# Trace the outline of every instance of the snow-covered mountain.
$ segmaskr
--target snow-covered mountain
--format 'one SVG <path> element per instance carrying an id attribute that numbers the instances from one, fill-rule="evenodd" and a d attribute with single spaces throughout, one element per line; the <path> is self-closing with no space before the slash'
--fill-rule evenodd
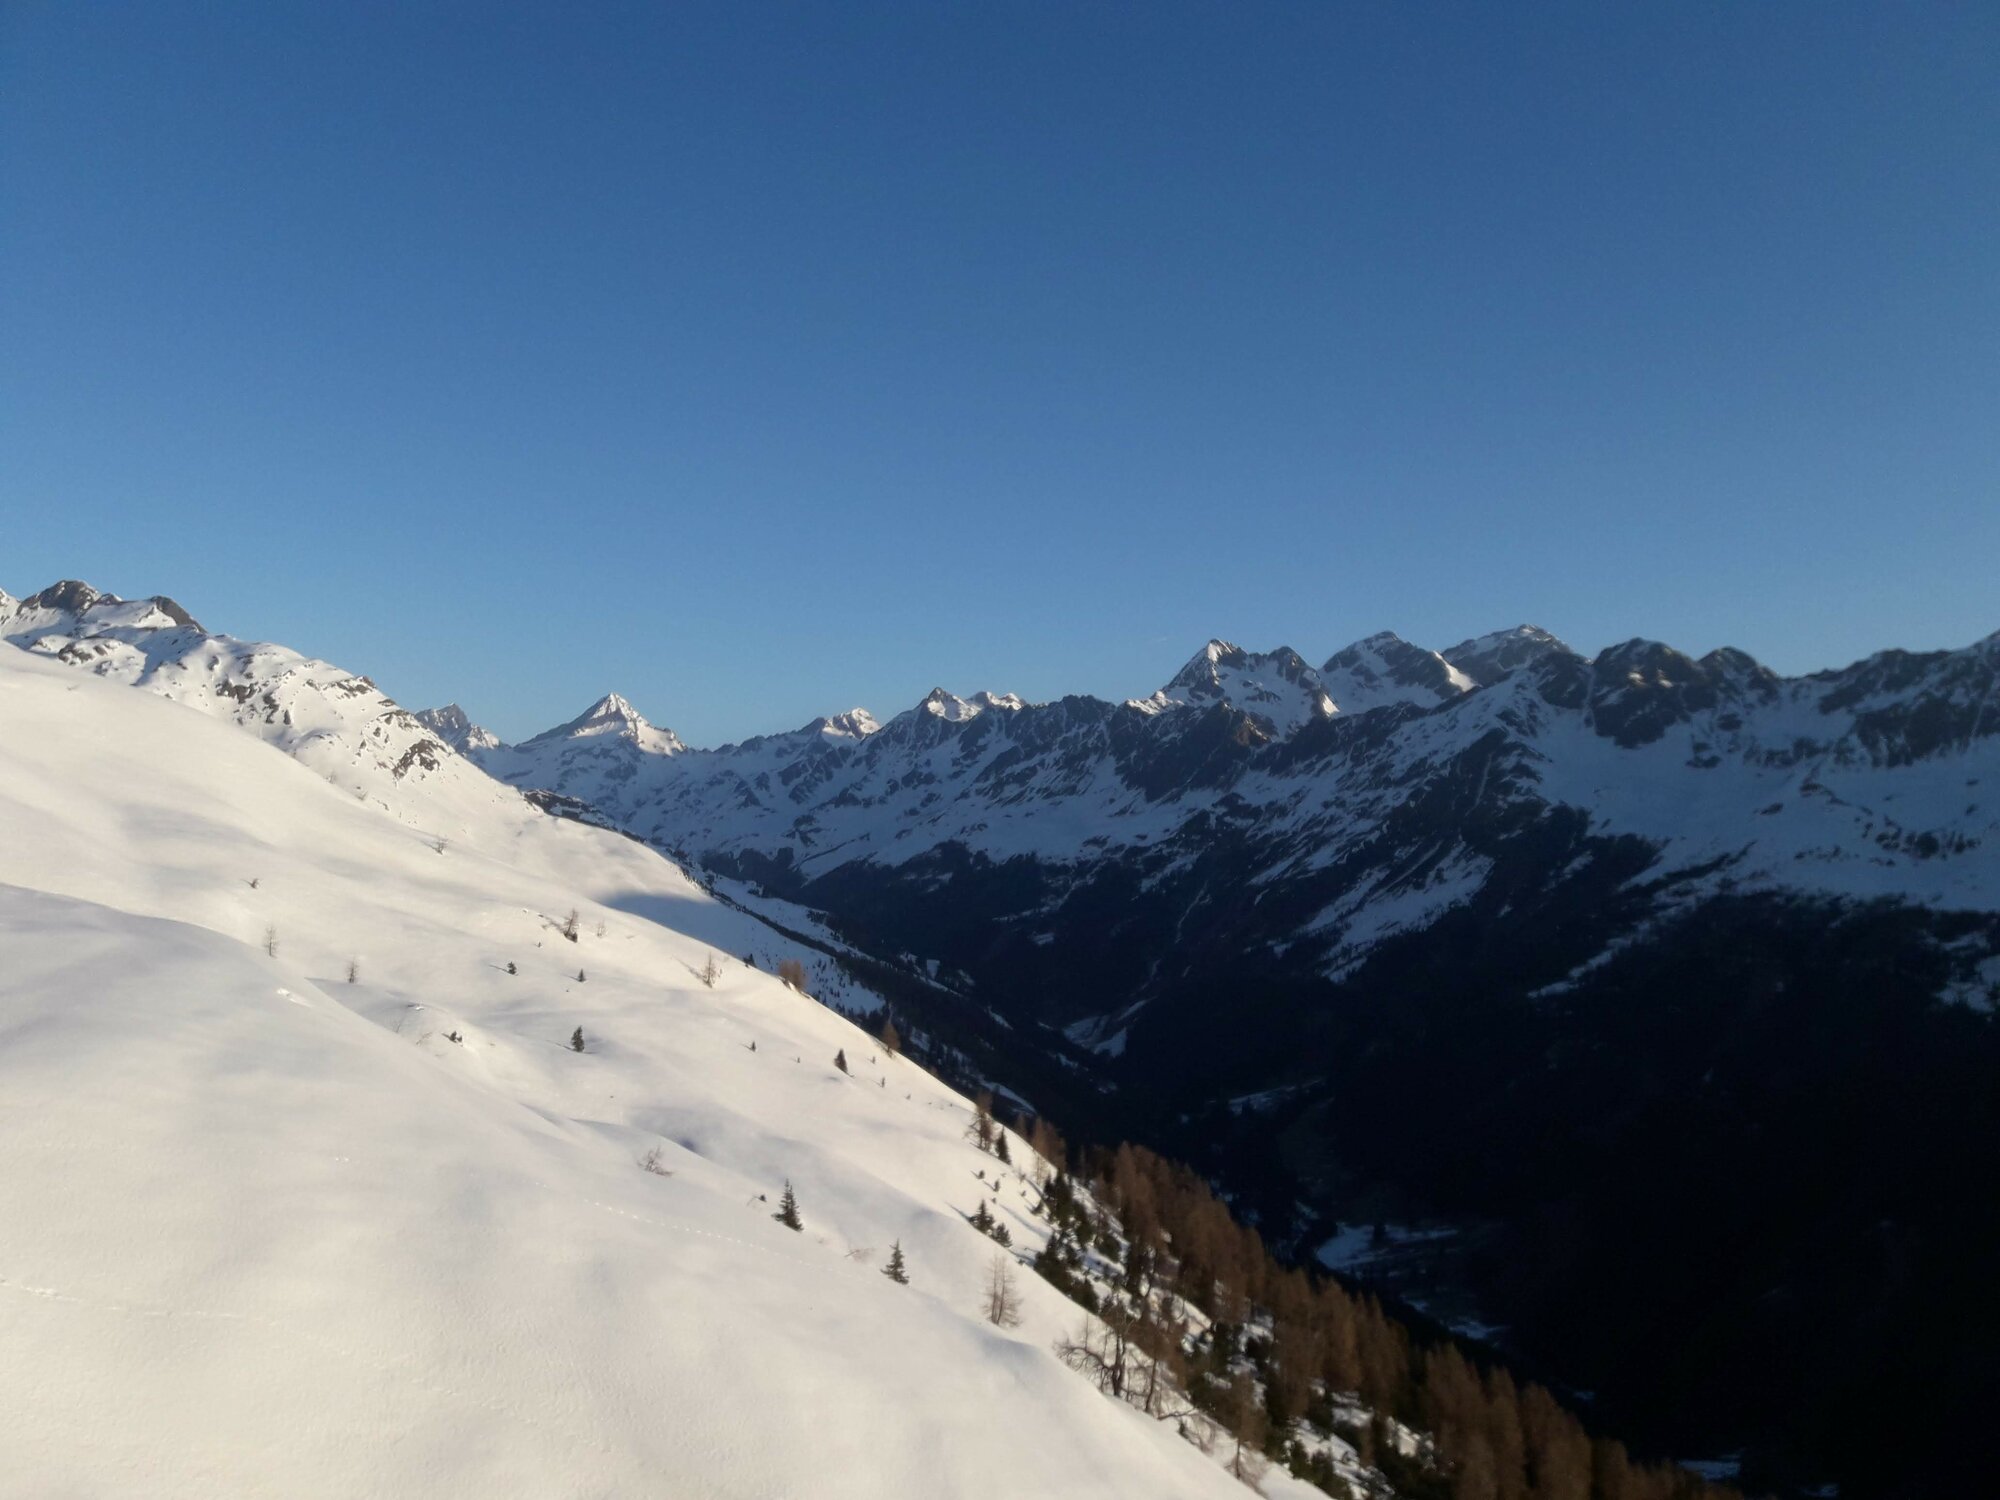
<path id="1" fill-rule="evenodd" d="M 671 730 L 653 726 L 621 695 L 609 692 L 573 719 L 517 745 L 467 743 L 463 748 L 498 778 L 514 785 L 585 799 L 607 817 L 623 820 L 634 806 L 622 792 L 647 783 L 652 765 L 684 752 L 686 747 Z"/>
<path id="2" fill-rule="evenodd" d="M 1336 709 L 1319 676 L 1297 653 L 1285 647 L 1269 653 L 1252 653 L 1227 642 L 1213 640 L 1162 688 L 1146 699 L 1131 700 L 1128 706 L 1152 715 L 1179 707 L 1217 707 L 1239 711 L 1253 730 L 1265 739 L 1285 738 L 1306 723 L 1332 715 Z"/>
<path id="3" fill-rule="evenodd" d="M 321 664 L 207 635 L 163 600 L 129 604 L 72 591 L 6 606 L 29 650 L 0 649 L 0 909 L 0 1344 L 0 1396 L 10 1416 L 0 1492 L 343 1495 L 1230 1496 L 1241 1486 L 1171 1428 L 1101 1394 L 1050 1350 L 1081 1314 L 1039 1277 L 1021 1275 L 1019 1327 L 995 1327 L 979 1313 L 995 1245 L 965 1220 L 982 1201 L 1027 1252 L 1044 1237 L 1027 1180 L 967 1142 L 968 1102 L 770 973 L 773 935 L 631 839 L 543 815 L 502 788 L 470 815 L 445 767 L 404 765 L 397 816 L 316 774 L 332 740 L 372 768 L 401 711 Z M 253 673 L 268 712 L 237 718 L 236 670 Z M 803 1232 L 772 1222 L 786 1185 L 796 1188 Z M 905 1252 L 909 1286 L 879 1274 L 892 1243 Z M 322 704 L 361 707 L 348 719 L 298 723 Z M 1317 1494 L 1279 1473 L 1267 1494 Z"/>
<path id="4" fill-rule="evenodd" d="M 247 729 L 354 795 L 406 810 L 422 804 L 434 816 L 448 805 L 457 821 L 495 803 L 494 789 L 421 720 L 389 699 L 367 678 L 280 646 L 207 632 L 187 611 L 165 596 L 129 602 L 70 579 L 18 601 L 0 592 L 0 640 L 106 679 L 143 688 Z M 425 788 L 420 800 L 409 795 L 418 784 Z"/>
<path id="5" fill-rule="evenodd" d="M 1413 646 L 1392 633 L 1383 632 L 1353 644 L 1331 657 L 1320 669 L 1321 678 L 1342 712 L 1355 713 L 1394 703 L 1408 703 L 1428 708 L 1477 687 L 1479 682 L 1438 653 Z"/>
<path id="6" fill-rule="evenodd" d="M 248 1489 L 588 1492 L 741 1473 L 746 1493 L 1211 1493 L 1215 1469 L 1158 1427 L 1048 1384 L 1048 1316 L 1013 1339 L 967 1318 L 958 1096 L 909 1079 L 906 1120 L 812 1057 L 869 1045 L 844 1021 L 734 963 L 712 994 L 693 977 L 709 953 L 806 956 L 817 984 L 938 992 L 981 1045 L 980 1067 L 1109 1130 L 1153 1130 L 1267 1208 L 1273 1237 L 1411 1195 L 1499 1240 L 1516 1305 L 1663 1369 L 1678 1365 L 1613 1315 L 1589 1278 L 1660 1247 L 1662 1288 L 1693 1258 L 1622 1199 L 1589 1196 L 1639 1151 L 1662 1180 L 1718 1184 L 1785 1119 L 1832 1131 L 1853 1109 L 1980 1056 L 2000 986 L 2000 638 L 1788 679 L 1729 649 L 1697 658 L 1639 639 L 1587 658 L 1527 625 L 1436 652 L 1375 635 L 1326 662 L 1211 643 L 1155 694 L 1122 702 L 937 692 L 883 723 L 859 709 L 716 750 L 691 749 L 615 695 L 522 746 L 499 745 L 457 708 L 411 715 L 350 671 L 206 630 L 170 599 L 123 601 L 68 582 L 1 607 L 0 783 L 0 1100 L 32 1100 L 0 1209 L 0 1337 L 55 1353 L 0 1390 L 28 1418 L 30 1494 L 187 1453 L 163 1431 L 226 1431 L 198 1471 Z M 1856 1277 L 1899 1262 L 1800 1205 L 1779 1221 L 1763 1186 L 1746 1200 L 1711 1194 L 1700 1223 L 1784 1251 L 1720 1332 L 1706 1380 L 1768 1365 L 1796 1329 L 1754 1343 L 1765 1306 L 1807 1307 L 1844 1340 L 1874 1335 L 1793 1273 L 1787 1226 Z M 996 1426 L 1048 1430 L 1063 1487 L 1005 1443 L 976 1447 L 938 1483 L 853 1444 L 826 1482 L 823 1445 L 768 1419 L 746 1335 L 800 1373 L 781 1406 L 845 1389 L 844 1434 L 884 1419 L 920 1448 L 968 1401 L 990 1402 Z M 1949 1087 L 1849 1140 L 1897 1143 L 1861 1180 L 1891 1183 L 1968 1136 Z M 794 1266 L 786 1249 L 834 1260 L 900 1238 L 929 1300 L 910 1327 L 895 1305 Z M 1582 1337 L 1537 1344 L 1524 1323 L 1521 1347 L 1633 1402 L 1681 1406 Z M 1985 1243 L 1900 1202 L 1870 1203 L 1855 1222 L 1983 1265 Z M 761 1241 L 773 1177 L 798 1185 L 808 1238 Z M 290 1437 L 302 1350 L 322 1362 L 311 1438 Z M 299 1301 L 329 1252 L 351 1259 L 357 1292 Z M 1410 1127 L 1477 1118 L 1469 1160 Z M 1666 1104 L 1705 1111 L 1706 1132 L 1645 1134 Z M 74 1190 L 78 1141 L 112 1186 L 110 1204 Z M 110 1220 L 142 1223 L 166 1254 L 124 1254 Z M 1918 1317 L 1913 1348 L 1950 1350 L 1950 1319 Z M 1010 1373 L 943 1397 L 955 1361 Z M 856 960 L 842 978 L 783 928 Z M 745 1072 L 749 1040 L 795 1078 Z M 1532 1269 L 1596 1298 L 1585 1317 Z M 108 1468 L 73 1472 L 76 1430 Z M 673 1177 L 627 1176 L 656 1145 Z M 1774 1411 L 1811 1394 L 1772 1379 Z"/>
<path id="7" fill-rule="evenodd" d="M 979 941 L 990 953 L 1055 929 L 1108 878 L 1137 883 L 1140 902 L 1157 900 L 1187 944 L 1218 920 L 1238 940 L 1245 907 L 1264 908 L 1259 937 L 1328 974 L 1352 967 L 1378 941 L 1479 899 L 1511 846 L 1560 836 L 1561 855 L 1545 857 L 1538 898 L 1583 877 L 1612 841 L 1642 851 L 1611 889 L 1657 884 L 1679 903 L 1722 889 L 1776 889 L 1988 909 L 2000 902 L 2000 803 L 1976 794 L 2000 768 L 2000 638 L 1924 657 L 1889 651 L 1844 670 L 1788 680 L 1727 649 L 1696 661 L 1658 642 L 1631 641 L 1587 660 L 1531 626 L 1431 653 L 1384 634 L 1346 648 L 1317 673 L 1290 650 L 1258 655 L 1213 642 L 1157 694 L 1120 704 L 1078 697 L 1047 704 L 939 693 L 870 732 L 834 736 L 815 726 L 709 751 L 649 751 L 625 741 L 614 759 L 590 754 L 591 715 L 518 748 L 473 753 L 513 784 L 546 785 L 604 808 L 637 835 L 845 916 L 850 892 L 879 913 L 905 884 L 916 908 L 950 867 L 961 906 L 979 869 L 1034 870 Z M 925 922 L 893 925 L 897 946 L 951 931 Z M 977 953 L 933 954 L 977 972 Z"/>
<path id="8" fill-rule="evenodd" d="M 1524 625 L 1470 639 L 1439 653 L 1446 663 L 1479 685 L 1488 685 L 1508 673 L 1530 665 L 1550 654 L 1573 654 L 1568 646 L 1548 631 L 1532 625 Z"/>
<path id="9" fill-rule="evenodd" d="M 454 749 L 462 753 L 474 750 L 492 749 L 503 743 L 498 736 L 471 721 L 460 706 L 454 703 L 440 708 L 420 711 L 415 716 L 424 727 Z"/>

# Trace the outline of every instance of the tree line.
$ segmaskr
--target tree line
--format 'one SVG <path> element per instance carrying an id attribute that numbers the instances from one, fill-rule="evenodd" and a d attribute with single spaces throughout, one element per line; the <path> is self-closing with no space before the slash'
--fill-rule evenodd
<path id="1" fill-rule="evenodd" d="M 1472 1359 L 1450 1339 L 1420 1341 L 1371 1296 L 1351 1292 L 1332 1277 L 1278 1262 L 1252 1225 L 1240 1224 L 1199 1173 L 1137 1145 L 1090 1149 L 1071 1171 L 1061 1136 L 1047 1121 L 1035 1120 L 1024 1131 L 1041 1160 L 1039 1214 L 1052 1228 L 1033 1268 L 1097 1317 L 1056 1351 L 1107 1392 L 1189 1432 L 1193 1416 L 1234 1443 L 1231 1470 L 1250 1480 L 1259 1462 L 1277 1462 L 1338 1497 L 1353 1493 L 1316 1435 L 1342 1438 L 1406 1500 L 1740 1500 L 1738 1492 L 1673 1465 L 1640 1463 L 1616 1440 L 1594 1435 L 1542 1385 L 1517 1383 L 1505 1367 Z"/>

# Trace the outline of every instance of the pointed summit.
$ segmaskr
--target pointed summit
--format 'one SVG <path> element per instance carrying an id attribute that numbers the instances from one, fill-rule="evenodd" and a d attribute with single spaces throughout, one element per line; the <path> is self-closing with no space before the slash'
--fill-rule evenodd
<path id="1" fill-rule="evenodd" d="M 544 745 L 567 740 L 602 739 L 622 740 L 649 754 L 673 755 L 687 748 L 672 730 L 655 726 L 648 721 L 620 694 L 612 692 L 606 694 L 578 717 L 524 741 L 524 746 Z"/>
<path id="2" fill-rule="evenodd" d="M 1147 699 L 1130 701 L 1143 712 L 1156 713 L 1182 705 L 1231 707 L 1255 719 L 1270 735 L 1285 737 L 1312 719 L 1329 717 L 1335 710 L 1317 672 L 1296 652 L 1285 646 L 1267 653 L 1255 653 L 1220 639 L 1211 639 L 1163 688 Z"/>

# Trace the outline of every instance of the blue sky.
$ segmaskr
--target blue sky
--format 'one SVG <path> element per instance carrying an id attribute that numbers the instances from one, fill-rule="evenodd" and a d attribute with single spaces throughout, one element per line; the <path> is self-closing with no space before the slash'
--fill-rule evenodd
<path id="1" fill-rule="evenodd" d="M 561 720 L 610 687 L 697 743 L 783 728 L 856 702 L 893 713 L 929 689 L 1149 692 L 1211 635 L 1323 657 L 1382 627 L 1431 646 L 1530 619 L 1588 649 L 1642 634 L 1698 651 L 1734 643 L 1787 672 L 1841 663 L 1879 647 L 1962 645 L 2000 624 L 2000 10 L 1985 5 L 852 5 L 23 4 L 0 7 L 0 585 L 18 594 L 72 574 L 123 594 L 173 593 L 215 629 L 282 641 L 367 673 L 412 706 L 454 698 L 510 738 Z"/>

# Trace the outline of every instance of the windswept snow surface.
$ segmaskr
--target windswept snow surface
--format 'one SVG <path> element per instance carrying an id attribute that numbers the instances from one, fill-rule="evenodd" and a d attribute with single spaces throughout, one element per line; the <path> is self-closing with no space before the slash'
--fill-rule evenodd
<path id="1" fill-rule="evenodd" d="M 1027 1251 L 1040 1241 L 1018 1178 L 997 1194 L 974 1174 L 995 1164 L 963 1140 L 965 1102 L 822 1007 L 731 959 L 713 991 L 695 978 L 706 957 L 769 942 L 768 930 L 710 900 L 667 862 L 622 836 L 538 815 L 510 793 L 446 807 L 455 835 L 438 851 L 415 790 L 395 817 L 223 721 L 14 649 L 0 649 L 0 1331 L 4 1495 L 843 1496 L 1239 1496 L 1241 1487 L 1166 1427 L 1100 1395 L 1049 1352 L 1077 1310 L 1023 1269 L 1024 1325 L 1002 1333 L 976 1317 L 980 1280 L 995 1247 L 960 1218 L 988 1198 Z M 795 1185 L 807 1227 L 793 1234 L 770 1218 L 786 1178 Z M 894 1239 L 905 1248 L 914 1284 L 900 1288 L 877 1273 Z M 579 909 L 578 942 L 558 930 Z"/>

